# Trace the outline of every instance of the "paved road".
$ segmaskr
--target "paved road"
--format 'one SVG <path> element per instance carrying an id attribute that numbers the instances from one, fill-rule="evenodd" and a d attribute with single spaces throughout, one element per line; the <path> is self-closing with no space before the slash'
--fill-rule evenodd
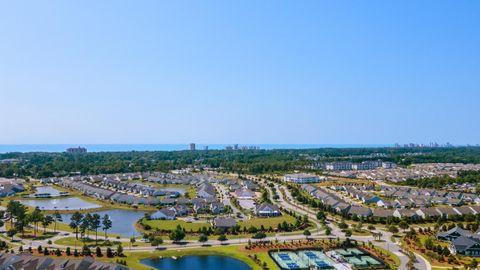
<path id="1" fill-rule="evenodd" d="M 377 230 L 382 233 L 381 242 L 377 242 L 372 236 L 352 236 L 349 238 L 356 240 L 367 242 L 370 241 L 375 245 L 390 251 L 394 253 L 400 260 L 400 265 L 399 269 L 407 269 L 407 265 L 409 258 L 402 252 L 402 248 L 396 243 L 392 243 L 390 239 L 391 239 L 392 234 L 389 232 L 381 230 Z M 286 187 L 275 184 L 275 186 L 279 192 L 278 192 L 281 202 L 282 206 L 286 207 L 287 209 L 291 209 L 300 213 L 307 213 L 311 219 L 316 219 L 315 211 L 305 206 L 298 205 L 295 201 L 288 189 Z M 417 260 L 414 265 L 416 269 L 423 270 L 431 270 L 431 266 L 429 262 L 419 255 L 415 253 Z M 331 223 L 329 225 L 332 229 L 332 235 L 339 236 L 344 234 L 335 224 Z M 287 198 L 285 199 L 282 193 L 286 193 L 285 194 Z M 318 232 L 313 235 L 319 234 Z"/>
<path id="2" fill-rule="evenodd" d="M 237 208 L 233 205 L 229 197 L 229 193 L 226 187 L 223 185 L 216 183 L 214 185 L 216 188 L 218 193 L 221 194 L 222 202 L 225 205 L 229 205 L 231 208 L 233 212 L 236 217 L 240 216 L 241 219 L 245 219 L 246 218 L 244 214 Z"/>
<path id="3" fill-rule="evenodd" d="M 325 236 L 322 226 L 316 219 L 316 211 L 305 206 L 297 204 L 291 195 L 288 189 L 276 183 L 275 184 L 279 198 L 278 202 L 283 208 L 288 209 L 302 215 L 307 215 L 309 219 L 316 227 L 316 229 L 309 238 L 316 239 L 328 238 L 334 236 L 343 238 L 344 233 L 333 223 L 328 224 L 332 230 L 332 236 Z M 396 243 L 392 243 L 390 239 L 391 233 L 381 230 L 377 230 L 383 233 L 382 242 L 375 241 L 372 236 L 353 236 L 349 238 L 366 242 L 370 241 L 375 245 L 391 251 L 399 257 L 401 264 L 399 269 L 406 269 L 408 259 L 406 255 L 401 252 L 400 246 Z M 35 248 L 40 245 L 52 248 L 67 248 L 64 246 L 54 244 L 50 245 L 46 243 L 49 240 L 53 242 L 59 239 L 65 237 L 63 234 L 68 232 L 59 231 L 59 235 L 46 240 L 24 241 L 24 246 Z M 164 245 L 160 246 L 163 249 L 170 249 L 179 250 L 191 248 L 198 248 L 206 245 L 194 240 L 186 241 L 182 245 L 174 244 L 170 241 L 166 240 Z M 209 246 L 236 245 L 242 245 L 247 243 L 252 240 L 248 238 L 243 238 L 239 239 L 232 239 L 222 242 L 215 240 L 210 240 L 205 244 Z M 129 248 L 129 238 L 114 239 L 114 240 L 123 242 L 126 251 L 138 252 L 147 251 L 154 251 L 156 247 L 146 246 L 144 247 L 140 246 Z M 287 241 L 304 239 L 306 237 L 301 234 L 295 235 L 286 235 L 278 234 L 272 237 L 268 237 L 263 240 L 277 241 Z M 431 270 L 431 265 L 419 255 L 415 254 L 417 258 L 415 265 L 416 269 L 423 270 Z M 78 241 L 78 249 L 81 245 L 81 241 Z M 224 195 L 224 203 L 230 204 L 225 199 Z M 70 238 L 75 234 L 69 233 Z M 103 240 L 103 237 L 98 238 Z M 217 188 L 222 188 L 217 186 Z"/>

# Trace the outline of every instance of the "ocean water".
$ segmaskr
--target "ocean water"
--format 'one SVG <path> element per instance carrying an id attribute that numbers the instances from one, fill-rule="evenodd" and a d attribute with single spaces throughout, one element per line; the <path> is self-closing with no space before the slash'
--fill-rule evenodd
<path id="1" fill-rule="evenodd" d="M 180 151 L 189 149 L 189 144 L 0 144 L 0 153 L 19 152 L 64 152 L 67 148 L 80 146 L 87 148 L 88 152 L 114 152 L 137 151 Z M 355 148 L 378 147 L 390 147 L 394 145 L 382 144 L 239 144 L 239 147 L 246 146 L 255 146 L 261 149 L 271 150 L 272 149 L 303 149 L 326 148 Z M 196 144 L 196 150 L 203 150 L 206 145 L 209 150 L 221 150 L 232 144 Z"/>

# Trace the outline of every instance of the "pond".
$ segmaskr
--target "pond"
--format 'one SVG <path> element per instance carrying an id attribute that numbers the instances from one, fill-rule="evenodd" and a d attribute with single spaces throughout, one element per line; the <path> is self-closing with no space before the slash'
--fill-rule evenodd
<path id="1" fill-rule="evenodd" d="M 129 237 L 142 235 L 136 230 L 135 225 L 138 220 L 144 216 L 145 212 L 143 211 L 138 211 L 118 209 L 109 210 L 92 212 L 91 214 L 95 213 L 99 214 L 103 218 L 104 214 L 108 214 L 112 222 L 112 228 L 107 231 L 110 233 L 117 234 L 122 236 Z M 62 214 L 62 218 L 64 223 L 69 224 L 72 214 Z"/>
<path id="2" fill-rule="evenodd" d="M 33 207 L 38 207 L 42 210 L 79 210 L 92 209 L 101 207 L 101 205 L 91 203 L 82 199 L 74 197 L 68 198 L 45 199 L 39 200 L 18 200 L 23 204 Z"/>
<path id="3" fill-rule="evenodd" d="M 32 197 L 35 197 L 36 195 L 49 194 L 50 194 L 50 197 L 56 197 L 60 196 L 60 191 L 50 186 L 41 186 L 36 188 L 36 191 L 33 195 L 32 193 Z"/>
<path id="4" fill-rule="evenodd" d="M 205 270 L 223 270 L 227 269 L 242 270 L 251 270 L 252 268 L 245 263 L 239 260 L 230 257 L 224 256 L 218 256 L 189 256 L 181 257 L 176 260 L 172 258 L 154 258 L 141 260 L 141 264 L 142 263 L 148 266 L 156 269 L 167 270 L 182 270 L 186 269 Z"/>

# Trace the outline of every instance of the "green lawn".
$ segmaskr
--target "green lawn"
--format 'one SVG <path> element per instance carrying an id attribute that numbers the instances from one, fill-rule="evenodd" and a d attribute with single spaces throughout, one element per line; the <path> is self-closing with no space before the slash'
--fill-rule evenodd
<path id="1" fill-rule="evenodd" d="M 59 239 L 54 242 L 55 244 L 60 245 L 74 247 L 76 243 L 77 248 L 80 248 L 85 244 L 90 247 L 95 247 L 97 246 L 95 242 L 94 236 L 90 236 L 90 239 L 82 240 L 76 240 L 75 237 L 68 237 Z M 107 247 L 110 245 L 106 245 L 103 237 L 99 236 L 98 239 L 98 246 L 103 247 Z M 110 238 L 111 247 L 115 247 L 120 243 L 118 240 Z M 139 242 L 138 241 L 133 244 L 133 246 L 150 246 L 150 244 L 149 243 Z M 123 242 L 122 244 L 126 250 L 130 245 L 130 243 Z"/>
<path id="2" fill-rule="evenodd" d="M 163 230 L 173 230 L 179 225 L 187 231 L 187 232 L 191 230 L 195 231 L 202 228 L 203 227 L 207 227 L 207 228 L 211 227 L 211 224 L 203 222 L 199 223 L 195 222 L 196 223 L 189 223 L 182 220 L 144 220 L 144 224 L 147 224 L 151 226 L 153 231 L 157 228 Z"/>
<path id="3" fill-rule="evenodd" d="M 262 225 L 266 228 L 271 227 L 276 229 L 279 223 L 283 223 L 285 221 L 288 223 L 295 223 L 295 218 L 289 215 L 283 215 L 278 217 L 262 218 L 254 218 L 244 221 L 240 222 L 239 224 L 242 228 L 245 227 L 249 228 L 247 227 L 253 226 L 258 228 L 262 226 Z"/>

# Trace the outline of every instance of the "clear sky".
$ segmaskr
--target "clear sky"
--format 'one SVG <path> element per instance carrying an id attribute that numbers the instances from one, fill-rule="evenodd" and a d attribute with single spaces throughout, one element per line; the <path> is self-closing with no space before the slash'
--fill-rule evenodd
<path id="1" fill-rule="evenodd" d="M 0 144 L 60 143 L 266 143 L 371 144 L 438 141 L 459 144 L 480 144 L 480 1 L 214 1 L 0 1 Z"/>

